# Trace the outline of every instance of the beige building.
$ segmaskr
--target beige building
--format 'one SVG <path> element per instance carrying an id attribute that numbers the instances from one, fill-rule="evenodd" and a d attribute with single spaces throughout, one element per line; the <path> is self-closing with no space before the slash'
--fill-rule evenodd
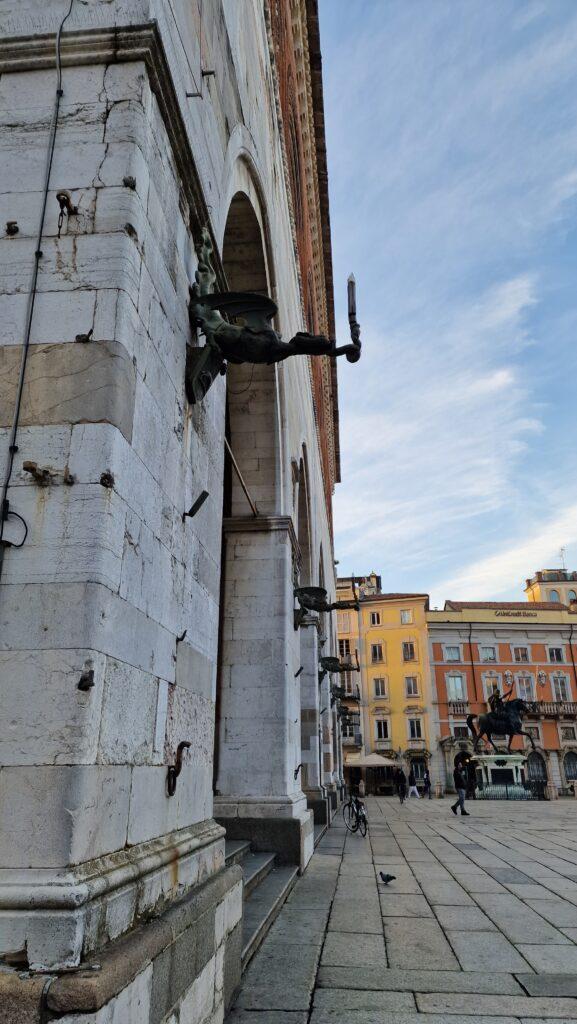
<path id="1" fill-rule="evenodd" d="M 380 577 L 373 572 L 368 577 L 338 579 L 337 594 L 339 599 L 359 598 L 359 611 L 339 612 L 337 624 L 340 657 L 358 656 L 359 672 L 345 677 L 346 684 L 353 690 L 358 681 L 360 692 L 358 716 L 352 724 L 343 724 L 343 741 L 345 748 L 345 768 L 351 782 L 359 774 L 354 765 L 359 756 L 377 752 L 408 772 L 413 767 L 418 780 L 423 778 L 434 744 L 430 721 L 432 706 L 426 618 L 428 595 L 423 593 L 382 593 Z M 377 788 L 391 788 L 393 765 L 380 769 L 372 769 L 367 783 Z"/>

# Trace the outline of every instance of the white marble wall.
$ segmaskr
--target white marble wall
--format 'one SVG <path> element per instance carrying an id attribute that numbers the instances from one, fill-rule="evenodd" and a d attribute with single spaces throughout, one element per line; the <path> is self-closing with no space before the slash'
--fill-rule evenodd
<path id="1" fill-rule="evenodd" d="M 176 19 L 161 0 L 75 3 L 66 30 L 84 31 L 82 56 L 74 57 L 66 34 L 62 98 L 15 469 L 9 499 L 29 525 L 27 544 L 6 550 L 0 595 L 0 903 L 0 952 L 22 950 L 36 966 L 72 965 L 86 952 L 130 928 L 136 917 L 180 895 L 223 864 L 222 832 L 211 823 L 214 710 L 219 610 L 225 381 L 219 377 L 201 406 L 188 407 L 183 386 L 188 327 L 188 290 L 197 264 L 191 227 L 190 187 L 182 166 L 182 146 L 192 151 L 217 240 L 221 243 L 231 198 L 239 188 L 261 201 L 270 230 L 271 284 L 285 335 L 303 325 L 262 4 L 205 4 L 204 62 L 217 72 L 198 99 L 186 97 L 199 83 L 199 22 L 195 5 L 176 5 Z M 0 117 L 11 128 L 0 135 L 0 224 L 17 219 L 20 233 L 0 238 L 1 339 L 0 358 L 0 465 L 4 463 L 39 213 L 48 134 L 55 86 L 54 54 L 41 37 L 55 31 L 69 0 L 7 0 L 0 12 L 0 34 L 28 37 L 19 67 L 1 64 Z M 233 537 L 231 581 L 225 612 L 230 618 L 231 657 L 225 665 L 229 685 L 239 688 L 247 671 L 269 709 L 248 756 L 240 795 L 305 804 L 294 770 L 300 759 L 298 637 L 292 628 L 292 559 L 287 535 Z M 274 491 L 255 495 L 275 515 L 294 517 L 289 466 L 306 444 L 309 455 L 311 538 L 316 560 L 331 553 L 307 361 L 299 357 L 275 372 L 277 431 Z M 129 53 L 118 62 L 118 38 L 105 31 L 157 21 L 167 61 L 163 68 Z M 274 611 L 265 593 L 249 594 L 257 574 L 251 552 L 264 542 L 277 570 Z M 182 739 L 191 742 L 173 799 L 166 795 L 166 769 Z M 68 189 L 78 210 L 57 236 L 57 189 Z M 51 485 L 41 489 L 22 467 L 25 460 L 50 469 Z M 204 489 L 210 494 L 196 517 L 182 521 L 182 513 Z M 77 684 L 85 671 L 94 671 L 94 686 L 81 692 Z M 241 702 L 234 706 L 234 729 L 246 714 Z M 6 536 L 17 540 L 17 525 L 10 522 Z M 88 345 L 74 341 L 92 330 Z"/>

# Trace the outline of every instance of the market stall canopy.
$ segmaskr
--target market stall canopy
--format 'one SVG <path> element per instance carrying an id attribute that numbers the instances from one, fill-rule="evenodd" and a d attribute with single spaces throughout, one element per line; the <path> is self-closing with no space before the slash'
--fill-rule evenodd
<path id="1" fill-rule="evenodd" d="M 350 754 L 345 757 L 345 766 L 350 767 L 368 768 L 385 767 L 397 767 L 398 765 L 396 761 L 392 759 L 384 757 L 377 753 L 371 753 L 363 757 L 359 754 Z"/>

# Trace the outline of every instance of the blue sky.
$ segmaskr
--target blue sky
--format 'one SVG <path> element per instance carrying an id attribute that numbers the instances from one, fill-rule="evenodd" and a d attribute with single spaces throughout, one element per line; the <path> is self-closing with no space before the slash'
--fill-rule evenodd
<path id="1" fill-rule="evenodd" d="M 339 362 L 342 479 L 335 496 L 336 553 L 340 573 L 380 571 L 385 590 L 426 590 L 439 607 L 445 599 L 523 599 L 523 580 L 537 569 L 560 565 L 559 548 L 565 545 L 568 569 L 577 564 L 577 2 L 563 0 L 320 0 L 334 269 L 339 342 L 346 338 L 346 276 L 355 270 L 364 355 L 357 365 Z"/>

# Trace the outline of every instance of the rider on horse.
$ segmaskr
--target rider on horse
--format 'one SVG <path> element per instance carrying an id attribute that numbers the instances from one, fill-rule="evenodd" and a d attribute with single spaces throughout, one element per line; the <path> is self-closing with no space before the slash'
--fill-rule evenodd
<path id="1" fill-rule="evenodd" d="M 505 701 L 508 701 L 515 687 L 511 686 L 509 690 L 502 695 L 498 689 L 494 689 L 488 698 L 488 702 L 493 713 L 498 716 L 507 716 L 507 709 L 505 705 Z"/>

